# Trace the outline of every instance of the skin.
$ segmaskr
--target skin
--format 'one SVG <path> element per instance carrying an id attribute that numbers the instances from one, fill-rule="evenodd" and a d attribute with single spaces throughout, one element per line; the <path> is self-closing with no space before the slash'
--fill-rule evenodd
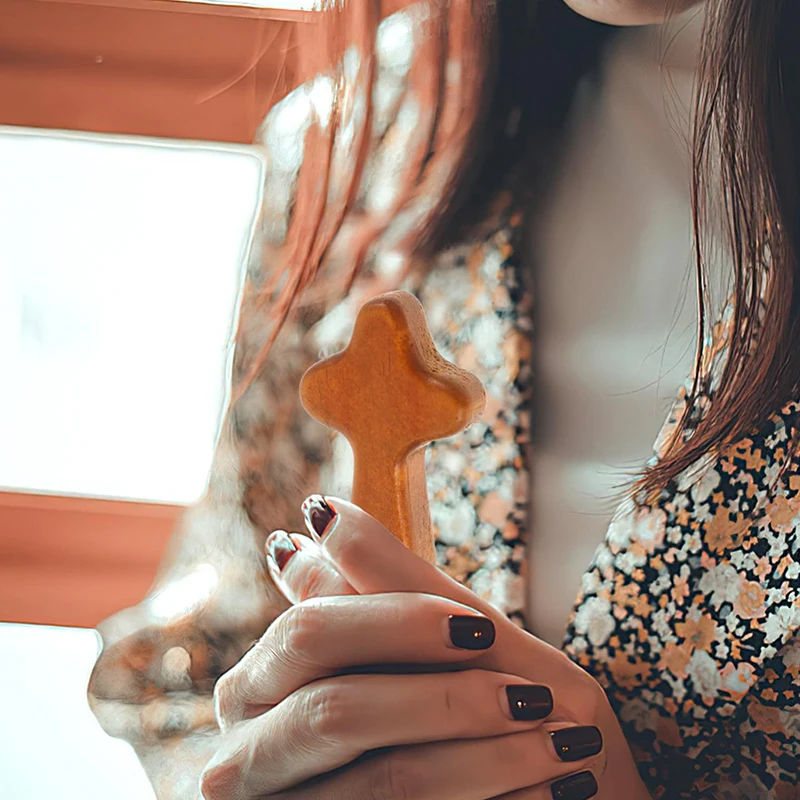
<path id="1" fill-rule="evenodd" d="M 579 14 L 594 20 L 608 24 L 623 26 L 654 24 L 664 21 L 668 16 L 680 13 L 700 4 L 701 0 L 565 0 L 566 4 Z"/>
<path id="2" fill-rule="evenodd" d="M 202 774 L 201 789 L 206 800 L 265 798 L 300 800 L 323 797 L 351 800 L 369 797 L 449 800 L 534 799 L 551 797 L 550 784 L 557 779 L 590 769 L 601 787 L 598 797 L 648 798 L 623 735 L 600 686 L 560 652 L 518 628 L 469 591 L 402 546 L 383 526 L 353 505 L 332 498 L 338 516 L 321 543 L 295 533 L 291 537 L 298 549 L 280 571 L 273 560 L 269 568 L 292 604 L 239 663 L 218 682 L 215 693 L 218 720 L 229 739 Z M 549 686 L 555 699 L 552 715 L 539 723 L 513 720 L 503 687 L 529 683 Z M 454 649 L 446 634 L 450 614 L 484 616 L 493 620 L 498 637 L 485 652 Z M 593 757 L 568 764 L 558 758 L 550 735 L 554 730 L 595 725 L 602 733 L 605 748 Z M 425 664 L 425 674 L 374 674 L 377 666 Z M 372 674 L 352 674 L 353 668 L 371 667 Z"/>

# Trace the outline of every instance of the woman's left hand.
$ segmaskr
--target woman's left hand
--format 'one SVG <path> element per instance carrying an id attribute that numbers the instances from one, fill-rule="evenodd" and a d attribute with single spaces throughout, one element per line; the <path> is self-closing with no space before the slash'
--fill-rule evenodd
<path id="1" fill-rule="evenodd" d="M 295 604 L 276 621 L 252 650 L 216 684 L 217 714 L 227 742 L 205 770 L 200 786 L 206 800 L 244 800 L 248 798 L 366 800 L 466 800 L 611 797 L 648 798 L 620 729 L 599 685 L 565 656 L 514 625 L 476 596 L 406 549 L 377 522 L 347 502 L 332 500 L 333 519 L 318 499 L 307 506 L 308 515 L 324 535 L 320 544 L 301 535 L 277 533 L 270 538 L 272 576 Z"/>

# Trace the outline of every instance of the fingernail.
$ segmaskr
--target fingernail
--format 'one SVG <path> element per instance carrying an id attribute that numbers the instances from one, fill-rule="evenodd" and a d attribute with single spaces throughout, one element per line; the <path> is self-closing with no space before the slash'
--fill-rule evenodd
<path id="1" fill-rule="evenodd" d="M 599 790 L 597 782 L 592 773 L 587 771 L 570 776 L 557 781 L 551 785 L 551 793 L 554 800 L 586 800 L 595 796 Z"/>
<path id="2" fill-rule="evenodd" d="M 564 762 L 573 762 L 597 755 L 602 749 L 602 737 L 599 729 L 593 726 L 584 726 L 563 729 L 553 732 L 551 736 L 557 756 Z"/>
<path id="3" fill-rule="evenodd" d="M 485 650 L 492 646 L 495 640 L 495 627 L 492 621 L 485 617 L 466 615 L 450 615 L 448 619 L 449 637 L 453 646 L 459 649 L 474 650 Z"/>
<path id="4" fill-rule="evenodd" d="M 320 495 L 312 495 L 304 501 L 301 508 L 305 518 L 306 525 L 312 535 L 320 539 L 330 532 L 331 524 L 337 515 L 335 509 Z"/>
<path id="5" fill-rule="evenodd" d="M 543 719 L 549 716 L 553 710 L 553 697 L 549 687 L 538 685 L 510 685 L 505 687 L 506 693 L 511 714 L 514 719 L 520 721 L 534 721 Z"/>
<path id="6" fill-rule="evenodd" d="M 283 570 L 290 559 L 298 550 L 287 533 L 283 531 L 276 531 L 271 535 L 267 541 L 267 551 L 274 561 L 279 571 Z"/>

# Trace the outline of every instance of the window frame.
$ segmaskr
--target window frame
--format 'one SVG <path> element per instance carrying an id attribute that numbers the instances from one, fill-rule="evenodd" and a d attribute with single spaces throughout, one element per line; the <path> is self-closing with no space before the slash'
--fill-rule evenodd
<path id="1" fill-rule="evenodd" d="M 0 28 L 0 125 L 175 139 L 250 144 L 266 111 L 290 89 L 304 81 L 303 66 L 292 60 L 296 24 L 314 23 L 314 12 L 154 0 L 2 0 L 2 16 L 15 22 Z M 93 627 L 108 614 L 141 600 L 155 576 L 161 556 L 182 509 L 176 506 L 0 491 L 0 621 Z M 274 49 L 262 45 L 273 36 Z"/>

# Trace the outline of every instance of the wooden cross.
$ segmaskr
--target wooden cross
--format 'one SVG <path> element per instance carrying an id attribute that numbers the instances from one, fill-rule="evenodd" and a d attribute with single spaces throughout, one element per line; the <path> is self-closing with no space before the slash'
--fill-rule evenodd
<path id="1" fill-rule="evenodd" d="M 437 351 L 428 329 L 421 304 L 408 292 L 389 292 L 366 303 L 359 312 L 348 348 L 312 366 L 304 376 L 300 386 L 302 404 L 313 417 L 344 435 L 352 447 L 355 461 L 352 500 L 393 532 L 404 544 L 432 562 L 435 557 L 424 465 L 425 450 L 429 442 L 454 435 L 480 419 L 485 406 L 485 394 L 478 378 L 445 360 Z"/>

